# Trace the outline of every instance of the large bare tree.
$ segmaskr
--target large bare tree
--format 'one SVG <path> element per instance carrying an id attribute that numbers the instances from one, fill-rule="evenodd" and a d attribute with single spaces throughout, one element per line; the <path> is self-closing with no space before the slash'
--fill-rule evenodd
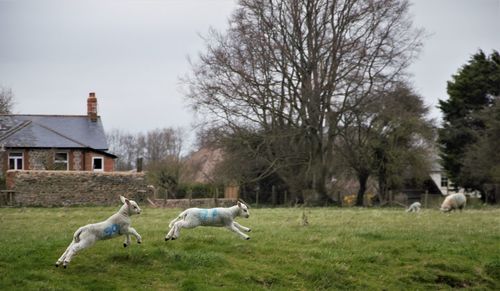
<path id="1" fill-rule="evenodd" d="M 420 46 L 422 32 L 413 28 L 409 12 L 409 0 L 239 0 L 239 7 L 229 20 L 230 28 L 224 34 L 212 31 L 206 39 L 207 45 L 206 51 L 193 66 L 192 74 L 185 79 L 190 89 L 188 96 L 194 107 L 215 127 L 223 128 L 234 136 L 245 138 L 250 131 L 260 136 L 260 143 L 252 148 L 256 154 L 267 161 L 269 173 L 276 172 L 288 183 L 293 193 L 305 188 L 313 188 L 324 198 L 326 194 L 325 181 L 329 179 L 334 142 L 344 113 L 355 108 L 367 96 L 377 91 L 383 91 L 387 84 L 400 78 Z"/>

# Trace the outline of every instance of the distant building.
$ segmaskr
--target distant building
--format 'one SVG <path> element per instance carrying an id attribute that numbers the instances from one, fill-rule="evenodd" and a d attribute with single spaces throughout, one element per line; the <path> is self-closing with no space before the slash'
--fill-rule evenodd
<path id="1" fill-rule="evenodd" d="M 38 115 L 16 114 L 0 115 L 0 173 L 4 178 L 6 170 L 51 170 L 74 171 L 95 171 L 110 172 L 114 170 L 116 156 L 108 152 L 108 147 L 101 119 L 97 114 L 97 100 L 94 93 L 90 93 L 87 102 L 87 115 Z"/>
<path id="2" fill-rule="evenodd" d="M 446 196 L 451 194 L 460 193 L 472 197 L 480 197 L 479 191 L 475 191 L 469 192 L 462 188 L 455 187 L 453 183 L 449 178 L 440 163 L 440 159 L 436 158 L 433 163 L 430 174 L 432 180 L 439 190 L 441 195 Z"/>

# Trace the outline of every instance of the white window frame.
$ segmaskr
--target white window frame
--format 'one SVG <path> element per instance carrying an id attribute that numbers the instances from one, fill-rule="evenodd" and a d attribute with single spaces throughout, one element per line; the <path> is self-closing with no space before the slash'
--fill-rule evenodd
<path id="1" fill-rule="evenodd" d="M 441 183 L 440 183 L 442 188 L 448 188 L 449 186 L 449 180 L 447 176 L 443 175 L 441 177 Z"/>
<path id="2" fill-rule="evenodd" d="M 15 151 L 13 152 L 9 152 L 8 159 L 8 169 L 10 170 L 23 170 L 24 168 L 24 154 L 23 152 L 19 152 Z M 10 168 L 11 160 L 12 158 L 14 161 L 14 168 L 12 169 Z M 18 166 L 18 160 L 21 160 L 21 167 L 20 169 L 16 166 Z M 20 154 L 20 156 L 15 156 L 11 157 L 12 154 Z"/>
<path id="3" fill-rule="evenodd" d="M 69 153 L 66 151 L 56 151 L 54 154 L 54 159 L 53 164 L 54 162 L 54 168 L 56 168 L 56 164 L 61 164 L 61 165 L 65 164 L 66 165 L 65 169 L 60 169 L 63 171 L 68 171 L 69 169 Z M 66 160 L 64 161 L 57 161 L 56 159 L 56 155 L 58 154 L 65 154 L 66 156 Z"/>
<path id="4" fill-rule="evenodd" d="M 92 171 L 97 172 L 103 172 L 104 170 L 104 158 L 102 157 L 92 157 Z M 95 163 L 94 163 L 96 159 L 100 159 L 101 160 L 101 164 L 102 168 L 100 169 L 98 169 L 94 168 Z"/>

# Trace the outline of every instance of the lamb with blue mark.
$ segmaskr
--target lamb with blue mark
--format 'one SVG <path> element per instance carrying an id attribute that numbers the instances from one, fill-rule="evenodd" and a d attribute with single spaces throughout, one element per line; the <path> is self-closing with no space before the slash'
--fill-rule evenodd
<path id="1" fill-rule="evenodd" d="M 241 231 L 250 232 L 252 229 L 241 225 L 233 220 L 239 216 L 248 218 L 250 214 L 247 206 L 244 204 L 238 201 L 237 204 L 231 207 L 206 209 L 200 208 L 190 208 L 184 211 L 176 218 L 169 223 L 169 227 L 170 229 L 165 238 L 166 241 L 176 239 L 179 237 L 181 228 L 194 228 L 198 226 L 207 226 L 224 227 L 236 233 L 246 240 L 250 239 L 250 237 Z"/>
<path id="2" fill-rule="evenodd" d="M 140 214 L 141 210 L 135 201 L 120 196 L 120 199 L 123 204 L 119 211 L 104 221 L 99 223 L 89 224 L 79 228 L 73 235 L 73 240 L 62 255 L 55 264 L 57 268 L 62 263 L 65 269 L 74 255 L 79 251 L 93 245 L 96 241 L 108 239 L 122 235 L 126 236 L 124 247 L 127 247 L 130 243 L 130 235 L 134 235 L 138 243 L 141 243 L 142 239 L 135 229 L 131 227 L 131 221 L 130 216 L 136 214 Z"/>

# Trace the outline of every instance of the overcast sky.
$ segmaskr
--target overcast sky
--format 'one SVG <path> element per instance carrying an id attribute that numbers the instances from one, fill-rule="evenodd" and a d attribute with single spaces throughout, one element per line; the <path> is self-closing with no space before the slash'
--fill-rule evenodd
<path id="1" fill-rule="evenodd" d="M 194 118 L 183 98 L 178 78 L 189 72 L 188 56 L 195 60 L 198 52 L 203 51 L 204 45 L 200 35 L 206 35 L 210 26 L 223 31 L 227 24 L 227 19 L 236 6 L 237 0 L 4 0 L 0 0 L 0 86 L 11 88 L 15 99 L 14 113 L 31 114 L 86 114 L 86 99 L 89 92 L 96 92 L 101 117 L 106 131 L 115 128 L 134 133 L 165 127 L 184 127 L 188 129 Z M 489 55 L 493 49 L 500 50 L 500 0 L 413 0 L 412 12 L 416 26 L 425 28 L 430 35 L 418 60 L 411 68 L 415 87 L 432 109 L 432 116 L 439 119 L 441 115 L 436 107 L 438 99 L 446 99 L 446 81 L 481 48 Z"/>

